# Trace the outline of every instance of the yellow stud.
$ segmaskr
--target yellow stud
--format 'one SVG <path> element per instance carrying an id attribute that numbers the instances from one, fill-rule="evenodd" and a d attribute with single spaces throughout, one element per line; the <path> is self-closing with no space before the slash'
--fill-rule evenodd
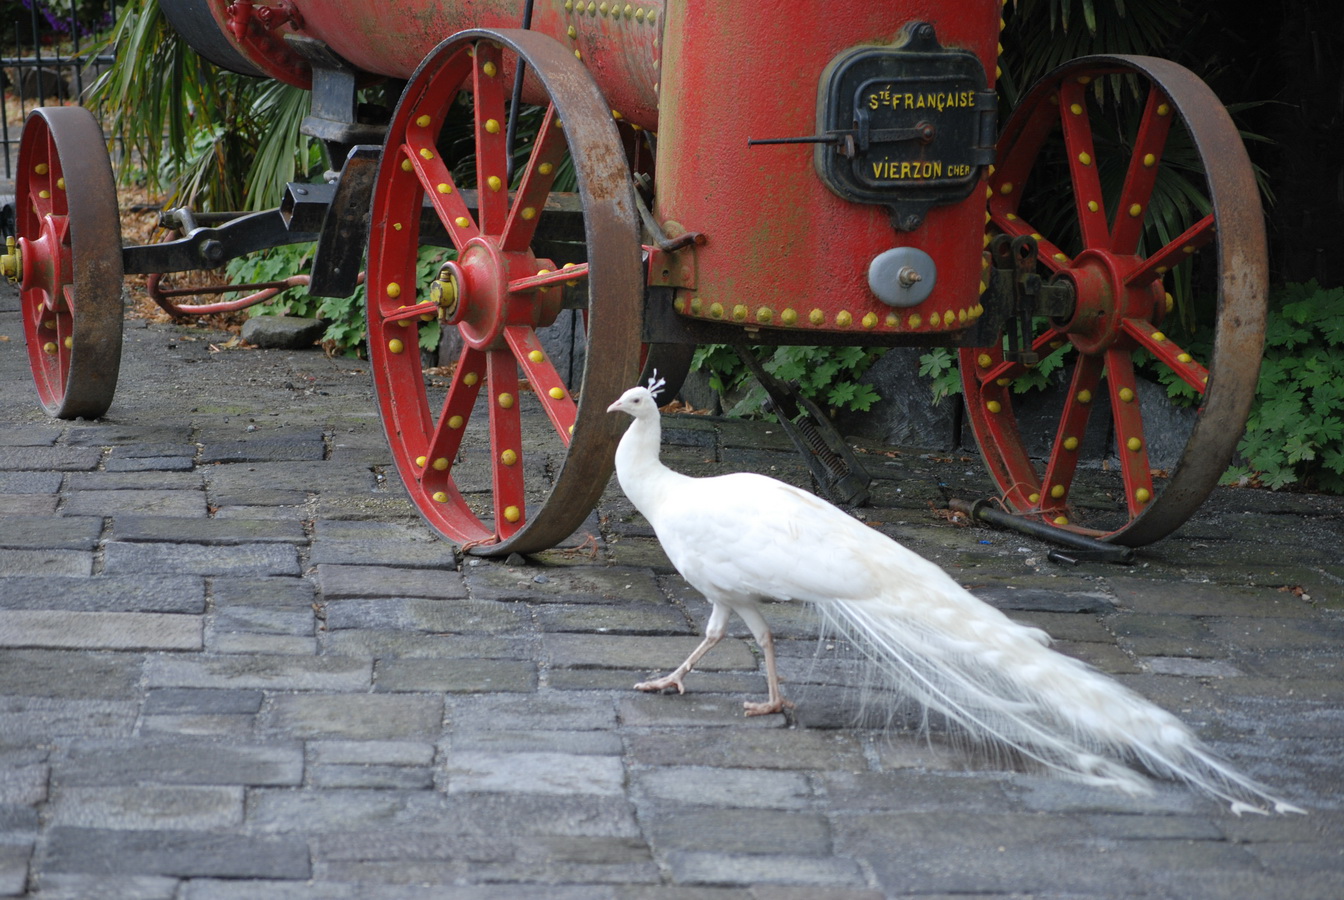
<path id="1" fill-rule="evenodd" d="M 38 196 L 43 199 L 50 199 L 51 195 L 50 190 L 42 189 L 38 191 Z"/>
<path id="2" fill-rule="evenodd" d="M 521 513 L 518 507 L 510 505 L 504 511 L 504 519 L 510 523 L 517 523 L 521 517 Z"/>
<path id="3" fill-rule="evenodd" d="M 413 162 L 409 159 L 403 159 L 400 164 L 402 171 L 408 172 L 412 171 L 413 167 Z"/>
<path id="4" fill-rule="evenodd" d="M 1054 254 L 1052 258 L 1058 262 L 1063 263 L 1068 263 L 1068 256 L 1062 252 L 1058 252 Z"/>
<path id="5" fill-rule="evenodd" d="M 542 175 L 549 175 L 554 169 L 554 165 L 549 162 L 545 162 L 539 165 L 538 170 Z"/>
<path id="6" fill-rule="evenodd" d="M 1152 339 L 1156 342 L 1163 343 L 1166 339 L 1165 334 L 1159 331 L 1157 331 L 1152 333 Z"/>
<path id="7" fill-rule="evenodd" d="M 433 153 L 430 149 L 426 148 L 422 148 L 419 152 L 419 154 L 423 159 L 428 160 L 433 159 Z"/>
<path id="8" fill-rule="evenodd" d="M 544 360 L 545 356 L 541 350 L 531 350 L 528 355 L 529 360 L 535 363 L 538 363 Z"/>
<path id="9" fill-rule="evenodd" d="M 1052 498 L 1057 499 L 1061 498 L 1065 495 L 1066 491 L 1065 487 L 1063 485 L 1057 484 L 1052 486 L 1049 492 Z"/>
<path id="10" fill-rule="evenodd" d="M 1082 85 L 1086 85 L 1090 83 L 1092 79 L 1092 76 L 1083 75 L 1076 78 L 1077 83 Z"/>
<path id="11" fill-rule="evenodd" d="M 843 310 L 837 313 L 835 321 L 837 326 L 842 327 L 849 327 L 852 323 L 852 316 L 850 312 Z"/>
<path id="12" fill-rule="evenodd" d="M 548 391 L 548 395 L 553 399 L 558 400 L 564 399 L 565 395 L 564 389 L 559 387 L 553 387 Z"/>
<path id="13" fill-rule="evenodd" d="M 922 317 L 917 313 L 913 313 L 908 317 L 907 322 L 910 329 L 918 329 L 922 323 Z"/>
<path id="14" fill-rule="evenodd" d="M 401 293 L 401 288 L 399 284 L 395 282 L 389 282 L 385 288 L 385 292 L 388 297 L 394 299 L 400 297 Z"/>
<path id="15" fill-rule="evenodd" d="M 1187 255 L 1191 255 L 1195 252 L 1195 248 L 1191 245 L 1187 245 L 1182 247 L 1182 252 Z"/>
<path id="16" fill-rule="evenodd" d="M 1160 116 L 1167 116 L 1170 112 L 1170 108 L 1168 104 L 1162 102 L 1157 108 L 1157 114 Z"/>
<path id="17" fill-rule="evenodd" d="M 64 177 L 59 177 L 56 182 L 56 187 L 60 190 L 65 190 L 66 185 Z"/>
<path id="18" fill-rule="evenodd" d="M 419 127 L 424 128 L 429 126 L 432 120 L 430 115 L 426 114 L 422 114 L 415 119 L 415 124 Z"/>
<path id="19" fill-rule="evenodd" d="M 1123 387 L 1118 393 L 1121 400 L 1126 403 L 1132 402 L 1135 398 L 1135 394 L 1133 390 L 1127 387 Z"/>
<path id="20" fill-rule="evenodd" d="M 809 314 L 809 321 L 811 324 L 819 326 L 825 323 L 825 315 L 823 311 L 819 309 L 813 309 Z"/>
<path id="21" fill-rule="evenodd" d="M 1069 519 L 1065 516 L 1062 515 L 1057 517 L 1053 520 L 1054 524 L 1058 526 L 1065 526 L 1069 524 Z"/>
<path id="22" fill-rule="evenodd" d="M 1086 205 L 1088 210 L 1094 213 L 1099 211 L 1099 206 L 1098 202 L 1094 200 L 1089 200 Z"/>
<path id="23" fill-rule="evenodd" d="M 460 415 L 454 415 L 449 418 L 448 423 L 448 427 L 455 430 L 461 428 L 464 423 L 463 417 Z"/>
<path id="24" fill-rule="evenodd" d="M 732 315 L 733 320 L 739 322 L 744 322 L 750 313 L 747 306 L 740 304 L 733 306 Z"/>
<path id="25" fill-rule="evenodd" d="M 613 119 L 618 121 L 623 119 L 622 114 L 618 111 L 613 109 L 611 112 Z"/>
<path id="26" fill-rule="evenodd" d="M 1007 195 L 1012 193 L 1014 186 L 1011 182 L 1004 182 L 999 189 L 1000 195 Z"/>
<path id="27" fill-rule="evenodd" d="M 428 463 L 427 457 L 423 456 L 418 456 L 415 461 L 415 465 L 420 468 L 424 468 Z"/>
<path id="28" fill-rule="evenodd" d="M 1133 452 L 1137 452 L 1142 449 L 1143 443 L 1138 437 L 1131 437 L 1126 441 L 1126 445 L 1129 450 Z"/>
<path id="29" fill-rule="evenodd" d="M 529 221 L 536 217 L 536 209 L 533 207 L 525 207 L 520 211 L 520 215 L 523 220 Z"/>
<path id="30" fill-rule="evenodd" d="M 475 372 L 467 372 L 463 378 L 463 383 L 468 387 L 477 385 L 479 379 L 479 374 Z"/>
<path id="31" fill-rule="evenodd" d="M 437 191 L 442 194 L 448 194 L 452 193 L 452 188 L 450 184 L 446 183 L 439 183 L 436 187 Z"/>
<path id="32" fill-rule="evenodd" d="M 1166 312 L 1169 313 L 1174 309 L 1174 299 L 1171 293 L 1167 292 L 1164 296 L 1165 306 Z"/>
<path id="33" fill-rule="evenodd" d="M 674 309 L 679 313 L 686 313 L 686 301 L 684 297 L 679 296 L 674 299 Z"/>
<path id="34" fill-rule="evenodd" d="M 759 324 L 769 324 L 773 319 L 773 311 L 768 307 L 759 307 L 756 313 L 756 319 Z"/>
<path id="35" fill-rule="evenodd" d="M 1128 208 L 1128 213 L 1131 217 L 1136 218 L 1142 214 L 1143 210 L 1141 204 L 1135 203 Z"/>
<path id="36" fill-rule="evenodd" d="M 1145 488 L 1138 488 L 1135 492 L 1135 498 L 1138 503 L 1147 503 L 1151 498 L 1151 492 Z"/>
<path id="37" fill-rule="evenodd" d="M 498 176 L 492 175 L 487 178 L 487 184 L 490 190 L 498 192 L 502 186 L 502 181 Z"/>
<path id="38" fill-rule="evenodd" d="M 1143 167 L 1150 168 L 1154 166 L 1156 162 L 1155 154 L 1149 153 L 1143 157 L 1142 161 Z"/>
<path id="39" fill-rule="evenodd" d="M 518 455 L 513 449 L 506 449 L 501 453 L 500 458 L 501 463 L 507 466 L 513 466 L 518 461 Z"/>
<path id="40" fill-rule="evenodd" d="M 702 310 L 702 299 L 698 297 L 693 297 L 690 302 L 690 309 L 692 314 L 699 315 Z"/>
<path id="41" fill-rule="evenodd" d="M 48 342 L 43 345 L 43 350 L 49 355 L 55 355 L 58 350 L 57 344 L 53 342 Z"/>
<path id="42" fill-rule="evenodd" d="M 1012 383 L 1012 379 L 1007 377 L 1003 377 L 996 379 L 995 384 L 1000 387 L 1009 387 Z"/>
<path id="43" fill-rule="evenodd" d="M 46 175 L 50 171 L 47 163 L 36 163 L 33 169 L 34 173 L 40 176 Z"/>
<path id="44" fill-rule="evenodd" d="M 437 471 L 445 471 L 449 468 L 450 462 L 446 457 L 440 457 L 433 460 L 432 467 Z"/>
<path id="45" fill-rule="evenodd" d="M 482 70 L 487 77 L 494 77 L 498 71 L 496 64 L 492 61 L 488 61 L 483 64 Z"/>
<path id="46" fill-rule="evenodd" d="M 872 312 L 870 312 L 865 315 L 861 321 L 862 326 L 866 329 L 873 329 L 878 323 L 878 318 L 876 314 Z"/>
<path id="47" fill-rule="evenodd" d="M 1079 403 L 1086 404 L 1092 400 L 1092 394 L 1089 390 L 1083 389 L 1078 392 L 1076 398 Z"/>
<path id="48" fill-rule="evenodd" d="M 780 317 L 781 323 L 787 326 L 792 326 L 796 324 L 798 315 L 794 309 L 790 308 L 786 308 L 781 312 Z"/>
<path id="49" fill-rule="evenodd" d="M 405 345 L 400 339 L 393 339 L 388 342 L 388 350 L 394 354 L 399 354 L 403 352 Z"/>
<path id="50" fill-rule="evenodd" d="M 501 129 L 500 123 L 495 119 L 491 118 L 486 120 L 484 127 L 488 134 L 498 134 Z"/>
<path id="51" fill-rule="evenodd" d="M 503 392 L 498 395 L 497 400 L 498 405 L 504 409 L 511 409 L 515 403 L 515 399 L 511 393 Z"/>
<path id="52" fill-rule="evenodd" d="M 436 502 L 441 503 L 445 503 L 449 500 L 447 493 L 441 491 L 437 491 L 432 495 L 432 499 Z"/>
<path id="53" fill-rule="evenodd" d="M 978 354 L 977 361 L 977 365 L 982 368 L 989 368 L 993 363 L 993 358 L 987 353 Z"/>
<path id="54" fill-rule="evenodd" d="M 712 302 L 708 310 L 708 313 L 711 318 L 718 319 L 722 318 L 723 312 L 723 307 L 721 303 L 717 302 Z"/>
<path id="55" fill-rule="evenodd" d="M 1182 353 L 1177 356 L 1177 360 L 1183 364 L 1187 364 L 1192 362 L 1192 357 L 1186 353 Z"/>
<path id="56" fill-rule="evenodd" d="M 1080 163 L 1085 166 L 1089 166 L 1093 160 L 1090 154 L 1084 151 L 1078 154 L 1077 158 Z"/>
<path id="57" fill-rule="evenodd" d="M 454 223 L 461 228 L 466 228 L 470 226 L 471 222 L 469 218 L 464 216 L 460 216 L 454 219 Z"/>
<path id="58" fill-rule="evenodd" d="M 577 38 L 577 29 L 573 25 L 569 25 L 567 29 L 567 36 L 572 39 Z"/>
<path id="59" fill-rule="evenodd" d="M 1077 103 L 1072 103 L 1069 108 L 1071 113 L 1076 116 L 1083 114 L 1083 109 L 1082 105 Z"/>
<path id="60" fill-rule="evenodd" d="M 1036 492 L 1032 492 L 1028 497 L 1029 502 L 1034 504 L 1039 502 L 1040 498 L 1040 494 Z"/>
<path id="61" fill-rule="evenodd" d="M 952 310 L 948 310 L 944 313 L 943 322 L 945 326 L 950 326 L 955 320 L 955 315 Z"/>
<path id="62" fill-rule="evenodd" d="M 991 400 L 986 403 L 986 409 L 993 414 L 997 414 L 1002 411 L 1002 406 L 1000 402 L 996 400 Z"/>
<path id="63" fill-rule="evenodd" d="M 645 10 L 641 8 L 636 10 L 634 16 L 637 22 L 643 22 L 645 18 Z"/>

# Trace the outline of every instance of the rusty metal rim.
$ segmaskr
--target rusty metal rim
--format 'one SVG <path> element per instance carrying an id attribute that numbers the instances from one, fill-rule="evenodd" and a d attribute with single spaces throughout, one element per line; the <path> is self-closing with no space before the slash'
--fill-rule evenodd
<path id="1" fill-rule="evenodd" d="M 71 277 L 65 288 L 69 304 L 69 348 L 60 347 L 58 353 L 67 353 L 64 382 L 52 382 L 45 368 L 28 304 L 36 300 L 31 289 L 23 299 L 26 334 L 33 374 L 45 411 L 57 418 L 98 418 L 111 406 L 120 366 L 124 314 L 122 296 L 123 278 L 119 214 L 114 177 L 101 128 L 92 114 L 82 107 L 35 108 L 26 122 L 21 143 L 16 195 L 27 207 L 19 211 L 20 238 L 34 239 L 42 226 L 35 210 L 37 166 L 44 161 L 62 176 L 69 240 L 58 251 L 68 253 Z M 55 260 L 57 272 L 64 260 Z"/>
<path id="2" fill-rule="evenodd" d="M 1000 143 L 1000 156 L 1007 154 L 1065 78 L 1116 70 L 1138 73 L 1163 91 L 1184 121 L 1202 161 L 1215 223 L 1219 280 L 1214 343 L 1208 365 L 1209 380 L 1191 432 L 1177 464 L 1163 489 L 1141 513 L 1102 539 L 1128 546 L 1140 546 L 1155 541 L 1177 529 L 1206 499 L 1231 460 L 1254 398 L 1264 337 L 1268 275 L 1266 240 L 1258 188 L 1238 131 L 1215 94 L 1196 75 L 1170 61 L 1149 57 L 1116 55 L 1079 58 L 1050 73 L 1030 89 L 1006 125 Z M 1001 483 L 1007 470 L 991 457 L 996 450 L 983 445 L 989 431 L 977 427 L 977 438 L 989 469 Z"/>
<path id="3" fill-rule="evenodd" d="M 551 547 L 573 534 L 595 506 L 614 469 L 614 448 L 624 423 L 605 412 L 606 406 L 634 382 L 639 372 L 642 278 L 638 218 L 632 186 L 621 143 L 609 107 L 588 71 L 556 40 L 531 31 L 479 29 L 461 32 L 441 43 L 421 65 L 403 93 L 403 105 L 423 78 L 432 78 L 439 62 L 476 40 L 489 40 L 509 49 L 526 61 L 530 77 L 538 78 L 564 123 L 566 139 L 575 162 L 588 256 L 588 344 L 571 443 L 548 496 L 521 528 L 504 541 L 472 545 L 471 553 L 487 556 L 534 552 Z M 384 412 L 384 426 L 391 442 L 397 442 L 396 423 L 388 421 Z M 414 486 L 410 492 L 423 513 L 428 498 L 417 496 Z M 380 255 L 370 247 L 370 267 Z M 384 182 L 375 189 L 375 210 Z M 399 106 L 394 123 L 406 116 Z M 462 535 L 445 534 L 451 539 L 462 541 Z"/>

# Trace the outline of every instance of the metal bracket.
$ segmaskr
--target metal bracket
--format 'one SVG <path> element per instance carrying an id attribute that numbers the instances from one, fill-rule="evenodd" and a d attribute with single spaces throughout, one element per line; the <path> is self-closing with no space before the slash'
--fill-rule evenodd
<path id="1" fill-rule="evenodd" d="M 1007 529 L 1068 548 L 1075 552 L 1067 554 L 1052 552 L 1052 560 L 1071 564 L 1083 559 L 1093 559 L 1130 565 L 1134 559 L 1134 551 L 1131 547 L 1104 542 L 1078 533 L 1064 530 L 1027 517 L 1011 514 L 995 508 L 986 500 L 969 501 L 958 499 L 949 499 L 949 507 L 953 510 L 965 514 L 973 520 L 984 522 L 992 526 Z"/>
<path id="2" fill-rule="evenodd" d="M 794 385 L 785 383 L 768 373 L 748 346 L 739 343 L 733 346 L 769 396 L 768 410 L 775 413 L 782 428 L 796 446 L 823 493 L 836 505 L 849 507 L 864 506 L 868 501 L 871 478 L 838 432 L 816 405 L 798 393 Z"/>

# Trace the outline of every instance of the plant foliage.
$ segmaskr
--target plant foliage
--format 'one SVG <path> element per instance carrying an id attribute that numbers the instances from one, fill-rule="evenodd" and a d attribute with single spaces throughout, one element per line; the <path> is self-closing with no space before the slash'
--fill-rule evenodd
<path id="1" fill-rule="evenodd" d="M 802 395 L 834 410 L 867 411 L 880 398 L 871 384 L 860 381 L 862 376 L 886 348 L 779 346 L 763 364 L 765 370 L 784 381 L 796 383 Z M 750 372 L 733 349 L 725 345 L 705 345 L 698 348 L 693 358 L 693 368 L 709 372 L 710 386 L 723 396 L 751 383 Z M 766 396 L 760 385 L 752 384 L 730 412 L 736 415 L 756 415 L 761 413 Z"/>

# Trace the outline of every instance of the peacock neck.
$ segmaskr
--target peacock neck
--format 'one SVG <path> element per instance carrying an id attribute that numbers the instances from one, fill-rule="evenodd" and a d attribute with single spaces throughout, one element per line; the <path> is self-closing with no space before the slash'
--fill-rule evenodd
<path id="1" fill-rule="evenodd" d="M 667 489 L 669 483 L 683 477 L 667 468 L 660 460 L 661 424 L 659 415 L 655 414 L 635 418 L 619 442 L 615 458 L 617 475 L 622 489 L 638 509 L 648 518 L 661 493 Z"/>

